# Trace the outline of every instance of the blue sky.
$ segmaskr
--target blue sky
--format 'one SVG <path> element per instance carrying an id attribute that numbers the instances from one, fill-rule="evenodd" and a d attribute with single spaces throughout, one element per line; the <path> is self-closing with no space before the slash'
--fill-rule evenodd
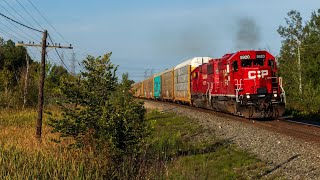
<path id="1" fill-rule="evenodd" d="M 281 40 L 276 31 L 280 24 L 284 24 L 284 18 L 289 10 L 294 9 L 300 11 L 305 21 L 308 19 L 313 11 L 320 7 L 320 0 L 272 0 L 267 1 L 257 0 L 210 0 L 195 1 L 181 0 L 167 0 L 157 1 L 137 0 L 133 1 L 105 0 L 54 0 L 31 0 L 51 23 L 63 36 L 69 42 L 75 47 L 76 56 L 79 63 L 87 53 L 96 56 L 112 51 L 112 62 L 119 65 L 119 73 L 128 72 L 132 79 L 137 80 L 143 79 L 146 69 L 154 69 L 153 72 L 172 67 L 181 62 L 196 56 L 204 56 L 219 57 L 226 53 L 234 52 L 240 49 L 269 49 L 274 55 L 278 55 L 281 44 Z M 41 25 L 48 29 L 56 42 L 65 42 L 44 20 L 39 17 L 27 0 L 18 0 L 35 16 Z M 249 29 L 252 36 L 239 41 L 239 32 Z M 15 0 L 6 0 L 22 13 L 22 9 L 18 5 Z M 65 59 L 70 59 L 71 51 L 63 50 Z M 59 62 L 55 56 L 51 55 L 49 59 L 53 62 Z M 33 56 L 38 57 L 39 53 L 35 51 Z M 0 11 L 5 13 L 1 6 Z M 149 75 L 151 70 L 147 70 Z"/>

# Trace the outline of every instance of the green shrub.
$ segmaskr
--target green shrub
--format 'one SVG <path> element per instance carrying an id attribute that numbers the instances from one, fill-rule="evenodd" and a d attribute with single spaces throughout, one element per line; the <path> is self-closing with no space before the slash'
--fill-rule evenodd
<path id="1" fill-rule="evenodd" d="M 142 102 L 136 101 L 130 93 L 131 81 L 128 80 L 128 74 L 124 75 L 121 82 L 119 83 L 115 73 L 117 69 L 110 61 L 111 52 L 103 57 L 96 58 L 89 56 L 83 62 L 85 71 L 81 73 L 79 78 L 73 78 L 64 80 L 61 84 L 60 89 L 62 98 L 59 104 L 63 112 L 61 118 L 52 116 L 49 124 L 53 127 L 53 131 L 61 133 L 62 137 L 73 137 L 76 141 L 76 145 L 79 147 L 89 146 L 99 153 L 103 153 L 111 159 L 114 165 L 109 175 L 117 177 L 119 164 L 128 159 L 134 159 L 140 153 L 145 140 L 149 133 L 149 127 L 145 119 L 145 110 Z"/>

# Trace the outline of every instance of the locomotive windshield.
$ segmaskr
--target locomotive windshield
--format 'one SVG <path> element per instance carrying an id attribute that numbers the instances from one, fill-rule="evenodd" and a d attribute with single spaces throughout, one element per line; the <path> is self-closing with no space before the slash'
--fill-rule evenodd
<path id="1" fill-rule="evenodd" d="M 255 59 L 257 60 L 253 60 L 253 65 L 256 66 L 264 66 L 264 59 Z"/>
<path id="2" fill-rule="evenodd" d="M 247 59 L 245 60 L 241 60 L 241 66 L 244 67 L 260 66 L 264 66 L 264 59 Z"/>

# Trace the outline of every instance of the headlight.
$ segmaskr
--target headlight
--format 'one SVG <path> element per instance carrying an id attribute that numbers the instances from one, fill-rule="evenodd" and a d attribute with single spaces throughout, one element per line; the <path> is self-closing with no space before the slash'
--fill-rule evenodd
<path id="1" fill-rule="evenodd" d="M 249 99 L 250 97 L 250 95 L 246 95 L 246 98 Z"/>
<path id="2" fill-rule="evenodd" d="M 277 94 L 273 94 L 274 97 L 276 98 L 278 95 Z"/>

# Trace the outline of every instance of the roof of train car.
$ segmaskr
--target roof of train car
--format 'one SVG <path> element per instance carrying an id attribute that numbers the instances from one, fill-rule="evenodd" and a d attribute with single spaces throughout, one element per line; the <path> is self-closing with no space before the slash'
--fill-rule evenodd
<path id="1" fill-rule="evenodd" d="M 210 59 L 213 59 L 210 57 L 194 57 L 194 58 L 187 60 L 181 63 L 174 67 L 174 71 L 176 69 L 178 69 L 187 65 L 191 65 L 193 67 L 197 67 L 202 64 L 204 63 L 208 63 Z"/>
<path id="2" fill-rule="evenodd" d="M 154 77 L 159 76 L 165 73 L 169 72 L 173 70 L 173 68 L 168 68 L 170 69 L 166 69 L 166 70 L 156 74 L 154 74 Z"/>

